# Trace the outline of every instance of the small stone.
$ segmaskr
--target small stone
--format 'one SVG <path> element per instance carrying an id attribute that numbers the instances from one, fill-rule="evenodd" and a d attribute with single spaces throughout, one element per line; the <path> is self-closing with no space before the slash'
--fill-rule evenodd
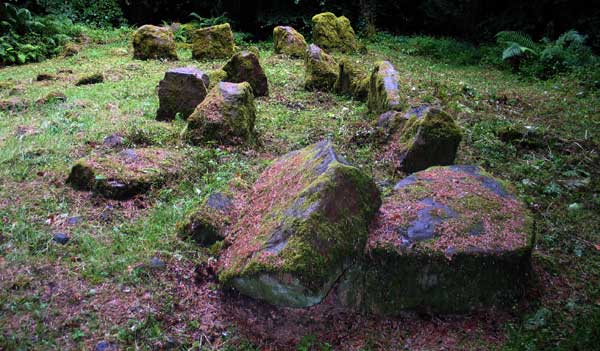
<path id="1" fill-rule="evenodd" d="M 69 217 L 67 220 L 67 224 L 70 225 L 74 225 L 78 224 L 81 220 L 81 217 L 79 216 L 72 216 L 74 217 Z"/>
<path id="2" fill-rule="evenodd" d="M 178 112 L 181 118 L 185 120 L 192 114 L 197 105 L 203 101 L 207 94 L 207 90 L 210 83 L 209 75 L 193 67 L 183 67 L 169 70 L 165 74 L 164 79 L 160 81 L 158 88 L 159 106 L 156 119 L 164 121 L 170 121 L 175 119 Z"/>
<path id="3" fill-rule="evenodd" d="M 41 73 L 37 75 L 36 80 L 37 81 L 41 82 L 42 81 L 49 81 L 56 80 L 57 78 L 55 75 L 47 73 Z"/>
<path id="4" fill-rule="evenodd" d="M 121 135 L 117 134 L 112 134 L 108 136 L 106 136 L 103 140 L 103 145 L 110 148 L 115 148 L 123 145 L 124 141 L 124 139 Z"/>
<path id="5" fill-rule="evenodd" d="M 101 83 L 104 81 L 104 77 L 102 73 L 97 73 L 90 75 L 81 77 L 76 83 L 75 86 L 89 85 Z"/>
<path id="6" fill-rule="evenodd" d="M 156 257 L 152 257 L 150 261 L 150 268 L 155 269 L 162 269 L 166 268 L 166 264 L 160 258 Z"/>
<path id="7" fill-rule="evenodd" d="M 63 245 L 67 244 L 70 239 L 70 238 L 67 234 L 63 233 L 55 233 L 52 240 L 59 244 Z"/>
<path id="8" fill-rule="evenodd" d="M 173 32 L 168 28 L 159 27 L 151 25 L 144 25 L 135 32 L 133 38 L 134 58 L 142 60 L 157 59 L 178 60 Z"/>
<path id="9" fill-rule="evenodd" d="M 103 341 L 98 342 L 95 347 L 94 350 L 97 351 L 117 351 L 118 349 L 115 345 L 107 341 L 101 340 Z"/>
<path id="10" fill-rule="evenodd" d="M 226 23 L 210 27 L 199 29 L 193 32 L 192 47 L 192 57 L 195 59 L 221 59 L 230 58 L 234 53 L 234 39 L 230 24 Z"/>

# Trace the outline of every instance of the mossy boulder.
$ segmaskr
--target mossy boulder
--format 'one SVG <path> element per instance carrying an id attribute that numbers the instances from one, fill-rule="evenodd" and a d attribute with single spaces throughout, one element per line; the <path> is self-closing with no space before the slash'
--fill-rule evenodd
<path id="1" fill-rule="evenodd" d="M 305 56 L 307 48 L 307 43 L 303 35 L 298 32 L 293 28 L 289 26 L 278 26 L 274 28 L 273 32 L 274 52 L 278 54 L 285 54 L 297 58 L 301 58 Z"/>
<path id="2" fill-rule="evenodd" d="M 191 239 L 199 245 L 203 247 L 209 247 L 217 242 L 225 239 L 227 227 L 231 223 L 230 212 L 233 207 L 232 200 L 227 196 L 221 193 L 214 193 L 198 208 L 185 218 L 183 222 L 177 224 L 178 235 L 183 239 Z"/>
<path id="3" fill-rule="evenodd" d="M 104 82 L 104 75 L 101 73 L 94 73 L 92 74 L 83 76 L 79 78 L 75 84 L 77 86 L 89 85 L 96 84 Z"/>
<path id="4" fill-rule="evenodd" d="M 185 156 L 181 151 L 154 148 L 143 148 L 139 149 L 126 149 L 119 152 L 98 153 L 78 161 L 72 168 L 66 182 L 77 190 L 90 191 L 107 198 L 116 199 L 127 199 L 139 194 L 145 193 L 153 188 L 162 186 L 169 181 L 177 178 L 184 172 Z"/>
<path id="5" fill-rule="evenodd" d="M 403 117 L 394 121 L 399 131 L 394 134 L 385 151 L 386 156 L 391 160 L 396 167 L 406 173 L 416 172 L 434 166 L 453 165 L 462 136 L 460 128 L 449 114 L 436 108 L 430 108 L 420 116 L 416 114 L 403 115 Z"/>
<path id="6" fill-rule="evenodd" d="M 399 84 L 398 73 L 389 61 L 382 61 L 377 63 L 370 76 L 367 104 L 370 112 L 378 115 L 392 110 L 396 111 L 400 111 L 406 107 L 406 100 L 401 94 Z"/>
<path id="7" fill-rule="evenodd" d="M 317 45 L 328 50 L 338 50 L 344 52 L 354 52 L 359 48 L 356 40 L 355 33 L 348 18 L 343 16 L 337 17 L 332 12 L 319 13 L 312 18 L 313 26 L 313 42 Z"/>
<path id="8" fill-rule="evenodd" d="M 135 32 L 133 36 L 133 40 L 134 58 L 142 60 L 157 59 L 176 60 L 178 59 L 173 32 L 169 28 L 150 25 L 144 25 Z"/>
<path id="9" fill-rule="evenodd" d="M 221 59 L 230 58 L 234 53 L 235 49 L 233 33 L 229 24 L 227 23 L 200 29 L 193 32 L 192 49 L 192 55 L 194 59 Z"/>
<path id="10" fill-rule="evenodd" d="M 247 82 L 251 85 L 255 97 L 262 96 L 268 96 L 269 91 L 267 78 L 263 69 L 259 62 L 259 58 L 256 54 L 249 51 L 243 51 L 235 54 L 225 65 L 223 69 L 227 74 L 227 81 L 236 83 Z"/>
<path id="11" fill-rule="evenodd" d="M 198 105 L 188 120 L 187 136 L 192 143 L 197 145 L 209 141 L 215 141 L 227 144 L 238 144 L 252 140 L 254 136 L 254 127 L 256 112 L 252 88 L 248 82 L 238 83 L 220 82 L 212 89 L 202 103 Z"/>
<path id="12" fill-rule="evenodd" d="M 277 160 L 263 172 L 248 195 L 248 201 L 231 231 L 232 243 L 219 262 L 219 279 L 224 285 L 233 287 L 244 294 L 276 305 L 294 307 L 306 307 L 319 303 L 342 273 L 362 252 L 367 238 L 368 225 L 380 204 L 379 193 L 376 186 L 370 178 L 338 156 L 331 144 L 324 141 L 301 150 L 292 152 Z"/>
<path id="13" fill-rule="evenodd" d="M 305 62 L 305 89 L 309 90 L 328 91 L 332 91 L 338 76 L 338 67 L 337 63 L 332 56 L 328 54 L 316 45 L 312 44 L 308 47 Z"/>
<path id="14" fill-rule="evenodd" d="M 343 58 L 338 61 L 338 75 L 334 87 L 334 91 L 339 94 L 352 96 L 358 100 L 363 101 L 367 100 L 370 81 L 368 74 L 360 69 L 357 64 L 348 58 Z"/>
<path id="15" fill-rule="evenodd" d="M 531 270 L 530 261 L 533 239 L 533 220 L 525 205 L 514 196 L 509 185 L 492 177 L 477 166 L 432 167 L 414 174 L 398 183 L 390 196 L 386 198 L 371 227 L 364 260 L 350 270 L 340 283 L 338 295 L 342 303 L 363 311 L 383 315 L 399 315 L 403 310 L 410 309 L 447 313 L 463 312 L 491 305 L 510 305 L 523 296 L 530 279 Z"/>
<path id="16" fill-rule="evenodd" d="M 164 79 L 160 81 L 158 87 L 159 107 L 156 118 L 158 120 L 169 121 L 174 119 L 179 112 L 181 118 L 186 119 L 192 114 L 195 109 L 204 99 L 208 93 L 207 87 L 209 86 L 210 82 L 209 76 L 205 73 L 193 67 L 182 67 L 168 70 L 165 74 Z"/>
<path id="17" fill-rule="evenodd" d="M 210 90 L 215 87 L 218 83 L 229 80 L 228 79 L 227 74 L 223 69 L 214 69 L 207 72 L 207 73 L 209 77 L 210 85 L 209 83 L 208 89 Z"/>

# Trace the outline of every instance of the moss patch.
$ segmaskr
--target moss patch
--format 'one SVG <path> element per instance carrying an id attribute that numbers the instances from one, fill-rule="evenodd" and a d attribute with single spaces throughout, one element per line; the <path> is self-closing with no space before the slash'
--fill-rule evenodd
<path id="1" fill-rule="evenodd" d="M 192 50 L 192 55 L 194 59 L 219 59 L 230 58 L 234 53 L 234 42 L 233 33 L 229 24 L 227 23 L 196 30 L 193 35 Z"/>

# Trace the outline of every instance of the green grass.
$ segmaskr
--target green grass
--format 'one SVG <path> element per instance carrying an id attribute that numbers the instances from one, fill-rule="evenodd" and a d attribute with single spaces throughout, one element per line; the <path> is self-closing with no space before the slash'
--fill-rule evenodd
<path id="1" fill-rule="evenodd" d="M 393 183 L 403 176 L 376 162 L 377 144 L 356 142 L 358 134 L 369 133 L 369 124 L 375 117 L 367 115 L 366 104 L 330 94 L 303 91 L 303 62 L 272 55 L 269 43 L 259 43 L 262 61 L 270 82 L 270 97 L 257 99 L 257 128 L 261 143 L 254 151 L 242 148 L 190 147 L 180 138 L 185 122 L 164 123 L 153 121 L 158 104 L 155 88 L 165 71 L 170 67 L 191 65 L 210 71 L 224 62 L 195 62 L 188 49 L 180 49 L 180 62 L 138 61 L 131 59 L 128 30 L 90 32 L 91 41 L 78 56 L 0 69 L 0 99 L 8 98 L 11 89 L 18 86 L 24 90 L 17 96 L 33 103 L 23 112 L 0 112 L 0 270 L 0 349 L 75 349 L 92 347 L 98 339 L 109 339 L 125 349 L 158 347 L 174 336 L 183 350 L 198 345 L 199 321 L 184 313 L 185 332 L 168 318 L 181 302 L 173 292 L 179 281 L 159 278 L 142 266 L 155 256 L 186 268 L 207 260 L 211 254 L 177 238 L 174 227 L 212 192 L 234 185 L 244 187 L 252 184 L 262 169 L 276 156 L 327 137 L 333 139 L 344 156 L 377 179 Z M 538 240 L 533 260 L 546 279 L 559 279 L 562 283 L 515 314 L 515 318 L 502 328 L 507 339 L 505 350 L 584 349 L 598 341 L 597 329 L 600 299 L 600 219 L 597 215 L 600 211 L 600 115 L 599 92 L 568 75 L 546 81 L 524 80 L 509 72 L 464 63 L 446 64 L 437 56 L 421 57 L 418 50 L 400 50 L 396 38 L 382 38 L 368 44 L 369 54 L 352 56 L 367 68 L 380 59 L 390 59 L 399 71 L 403 91 L 411 104 L 439 103 L 456 116 L 465 134 L 457 162 L 482 165 L 494 175 L 512 181 L 535 214 Z M 113 202 L 99 202 L 71 190 L 63 183 L 73 162 L 89 153 L 104 136 L 117 132 L 124 134 L 128 146 L 155 145 L 194 151 L 193 171 L 169 188 L 153 191 L 140 203 L 129 203 L 126 209 Z M 128 306 L 127 288 L 139 294 L 150 293 L 151 313 L 134 313 L 132 319 L 112 319 L 105 308 L 88 308 L 88 304 L 105 306 L 111 290 Z M 498 135 L 506 126 L 533 126 L 543 146 L 528 148 L 516 142 L 503 142 Z M 54 82 L 34 82 L 37 74 L 65 68 L 75 71 Z M 79 87 L 73 85 L 79 76 L 102 71 L 105 83 Z M 68 101 L 39 106 L 33 102 L 53 91 L 65 92 Z M 297 349 L 329 349 L 329 344 L 308 336 L 303 338 Z M 254 349 L 248 342 L 234 333 L 223 349 Z M 527 322 L 542 307 L 551 312 L 548 320 L 532 329 Z M 64 247 L 50 241 L 55 231 L 66 231 L 73 239 Z M 56 279 L 56 289 L 70 298 L 47 296 L 47 279 Z M 64 226 L 61 221 L 72 216 L 82 216 L 83 222 L 75 226 Z M 72 311 L 66 301 L 81 307 Z M 486 344 L 479 340 L 468 340 L 473 345 Z"/>

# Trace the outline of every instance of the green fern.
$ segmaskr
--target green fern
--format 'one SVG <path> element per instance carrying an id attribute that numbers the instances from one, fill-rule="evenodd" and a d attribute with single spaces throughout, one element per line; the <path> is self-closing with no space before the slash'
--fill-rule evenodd
<path id="1" fill-rule="evenodd" d="M 513 31 L 503 31 L 496 34 L 496 39 L 497 43 L 507 46 L 502 53 L 502 59 L 505 60 L 521 57 L 529 53 L 536 56 L 538 55 L 538 45 L 527 35 L 521 32 Z"/>

